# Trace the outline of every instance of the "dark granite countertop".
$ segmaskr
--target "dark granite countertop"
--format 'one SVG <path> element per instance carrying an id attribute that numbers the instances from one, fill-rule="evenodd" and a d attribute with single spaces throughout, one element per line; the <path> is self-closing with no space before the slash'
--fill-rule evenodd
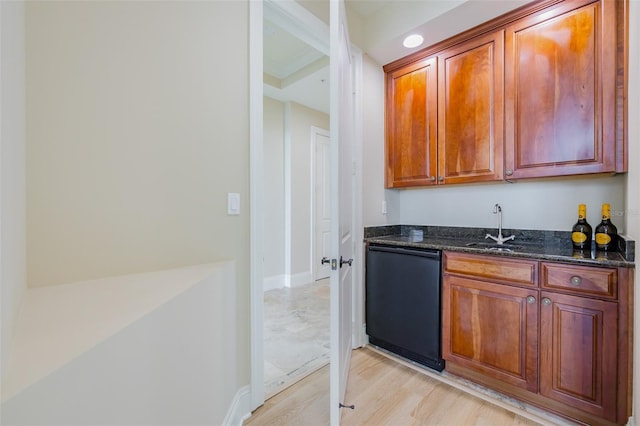
<path id="1" fill-rule="evenodd" d="M 584 251 L 574 251 L 570 239 L 570 232 L 560 231 L 517 230 L 503 229 L 503 236 L 516 235 L 515 240 L 506 242 L 500 246 L 485 238 L 485 234 L 497 235 L 497 229 L 485 228 L 442 227 L 426 226 L 394 225 L 364 228 L 365 242 L 378 244 L 443 250 L 509 257 L 556 261 L 568 263 L 602 266 L 634 268 L 635 242 L 623 236 L 618 238 L 618 250 L 614 252 Z M 423 238 L 419 240 L 411 237 L 411 230 L 423 231 Z"/>

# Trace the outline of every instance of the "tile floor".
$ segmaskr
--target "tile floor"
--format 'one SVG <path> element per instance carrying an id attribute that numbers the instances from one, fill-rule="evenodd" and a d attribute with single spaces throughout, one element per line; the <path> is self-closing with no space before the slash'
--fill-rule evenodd
<path id="1" fill-rule="evenodd" d="M 304 286 L 271 290 L 264 293 L 264 308 L 265 326 L 264 330 L 265 384 L 265 395 L 267 399 L 329 362 L 329 279 L 324 279 Z"/>

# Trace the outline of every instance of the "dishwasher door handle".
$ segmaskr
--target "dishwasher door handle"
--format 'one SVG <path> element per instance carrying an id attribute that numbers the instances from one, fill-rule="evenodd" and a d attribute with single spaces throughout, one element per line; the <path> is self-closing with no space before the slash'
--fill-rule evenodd
<path id="1" fill-rule="evenodd" d="M 369 250 L 401 254 L 411 255 L 430 258 L 437 259 L 441 259 L 441 252 L 436 250 L 430 250 L 410 249 L 401 247 L 381 246 L 369 246 Z"/>

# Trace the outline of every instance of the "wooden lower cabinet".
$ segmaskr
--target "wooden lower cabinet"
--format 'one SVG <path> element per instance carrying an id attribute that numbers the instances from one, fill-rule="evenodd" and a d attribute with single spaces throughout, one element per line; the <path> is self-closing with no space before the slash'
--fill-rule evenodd
<path id="1" fill-rule="evenodd" d="M 443 319 L 445 331 L 443 338 L 443 350 L 446 359 L 460 364 L 519 387 L 535 391 L 538 385 L 537 369 L 538 309 L 535 302 L 538 291 L 479 281 L 455 276 L 446 278 L 444 305 L 449 307 L 447 315 Z"/>
<path id="2" fill-rule="evenodd" d="M 617 378 L 617 303 L 549 292 L 542 292 L 540 315 L 540 394 L 611 421 L 616 422 Z"/>
<path id="3" fill-rule="evenodd" d="M 580 266 L 551 262 L 525 261 L 541 272 L 533 284 L 527 280 L 514 280 L 512 284 L 502 276 L 487 272 L 504 270 L 515 262 L 527 264 L 523 261 L 497 256 L 445 252 L 443 266 L 443 357 L 446 361 L 447 371 L 569 418 L 591 425 L 626 424 L 631 413 L 631 389 L 632 297 L 633 269 Z"/>

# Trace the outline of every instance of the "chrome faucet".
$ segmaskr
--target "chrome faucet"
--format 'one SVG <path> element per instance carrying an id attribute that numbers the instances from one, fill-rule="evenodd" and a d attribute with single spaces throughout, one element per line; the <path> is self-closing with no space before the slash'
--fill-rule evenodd
<path id="1" fill-rule="evenodd" d="M 485 239 L 489 238 L 495 241 L 498 245 L 502 245 L 504 242 L 515 239 L 515 234 L 508 237 L 504 238 L 502 234 L 502 210 L 500 204 L 495 204 L 494 208 L 493 213 L 498 215 L 498 235 L 499 236 L 495 237 L 490 234 L 486 234 Z"/>

